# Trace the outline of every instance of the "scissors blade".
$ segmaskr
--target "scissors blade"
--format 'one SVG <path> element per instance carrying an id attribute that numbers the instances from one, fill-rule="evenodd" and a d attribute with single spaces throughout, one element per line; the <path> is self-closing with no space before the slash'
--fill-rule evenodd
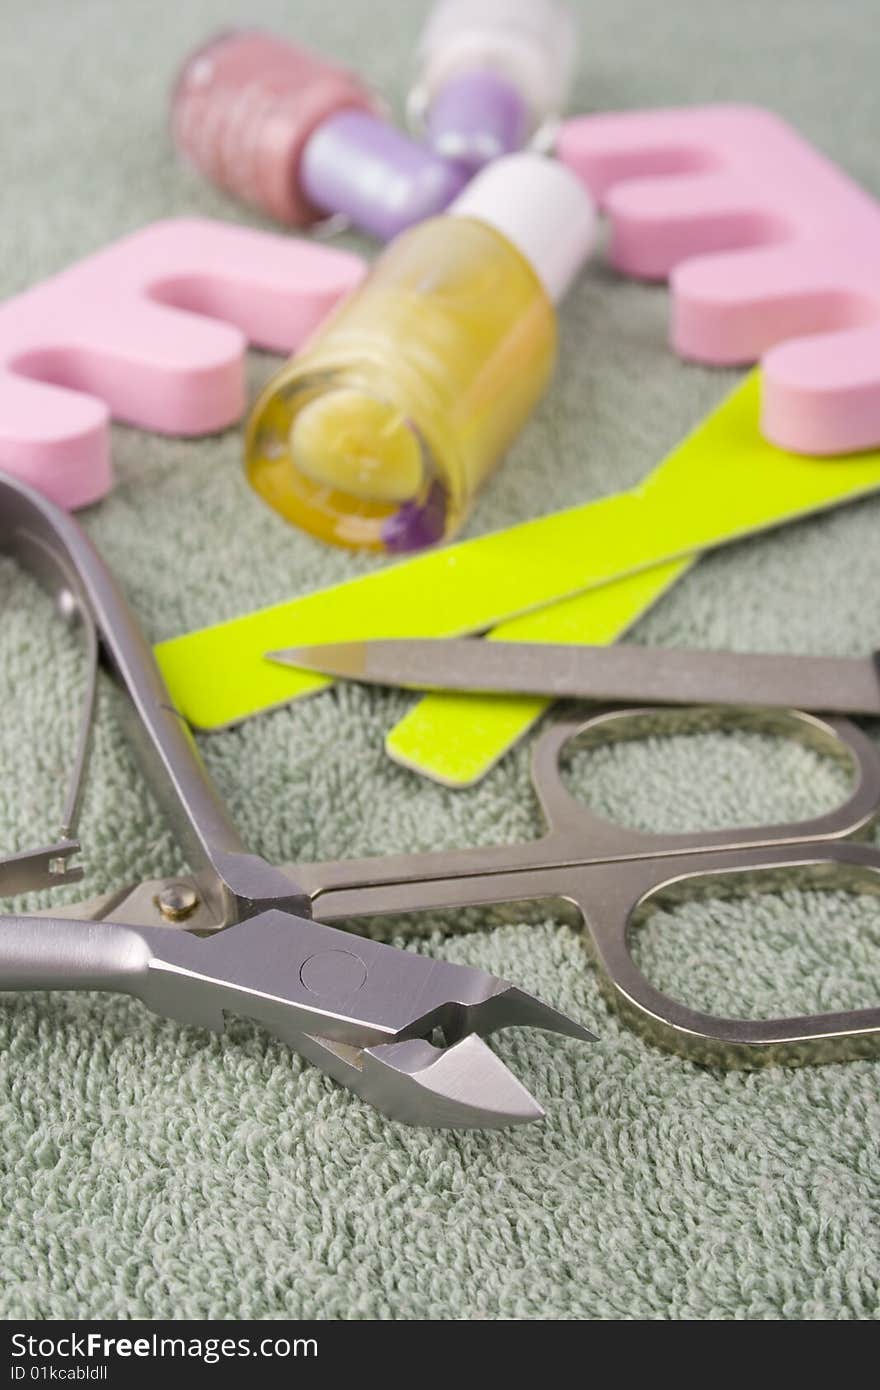
<path id="1" fill-rule="evenodd" d="M 779 655 L 636 646 L 625 644 L 606 646 L 481 641 L 470 639 L 401 639 L 305 646 L 267 653 L 268 658 L 278 663 L 358 681 L 423 690 L 456 690 L 586 699 L 611 703 L 722 704 L 823 710 L 874 717 L 880 716 L 880 669 L 875 658 L 852 659 L 783 654 Z"/>

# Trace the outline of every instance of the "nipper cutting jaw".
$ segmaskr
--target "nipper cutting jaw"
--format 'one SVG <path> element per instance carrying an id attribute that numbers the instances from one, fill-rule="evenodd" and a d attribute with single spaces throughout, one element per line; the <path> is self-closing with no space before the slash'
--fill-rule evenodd
<path id="1" fill-rule="evenodd" d="M 308 897 L 288 874 L 247 851 L 207 775 L 188 729 L 174 710 L 149 648 L 105 566 L 75 521 L 23 485 L 0 475 L 0 547 L 43 580 L 66 616 L 81 623 L 92 655 L 100 653 L 129 697 L 132 731 L 146 771 L 184 844 L 215 934 L 207 936 L 125 920 L 79 920 L 67 914 L 0 918 L 0 989 L 106 989 L 129 993 L 163 1015 L 222 1032 L 227 1014 L 251 1017 L 383 1113 L 406 1123 L 453 1128 L 501 1127 L 542 1117 L 541 1107 L 481 1039 L 507 1025 L 528 1024 L 592 1041 L 589 1031 L 505 981 L 477 970 L 407 952 L 313 921 Z M 80 873 L 69 861 L 78 848 L 73 832 L 87 760 L 95 689 L 90 683 L 63 828 L 57 844 L 0 862 L 0 896 L 73 880 Z"/>

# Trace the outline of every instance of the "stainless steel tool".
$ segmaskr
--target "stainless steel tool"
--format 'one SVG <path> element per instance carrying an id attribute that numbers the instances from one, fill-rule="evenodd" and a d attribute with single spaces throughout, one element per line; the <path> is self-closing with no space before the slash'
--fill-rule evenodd
<path id="1" fill-rule="evenodd" d="M 253 1015 L 346 1085 L 395 1117 L 428 1124 L 498 1125 L 534 1117 L 540 1109 L 479 1037 L 504 1023 L 531 1023 L 588 1038 L 587 1031 L 502 980 L 381 946 L 332 926 L 353 919 L 483 907 L 554 907 L 582 922 L 607 994 L 629 1023 L 659 1044 L 699 1061 L 728 1065 L 841 1060 L 880 1052 L 880 1008 L 756 1021 L 717 1017 L 689 1008 L 653 987 L 632 959 L 632 938 L 654 909 L 683 897 L 761 892 L 792 884 L 880 895 L 880 849 L 865 842 L 880 814 L 880 752 L 866 735 L 845 719 L 754 707 L 606 709 L 549 726 L 535 742 L 532 777 L 548 825 L 545 836 L 526 844 L 302 865 L 279 871 L 245 853 L 199 763 L 189 735 L 171 709 L 151 656 L 100 561 L 74 522 L 16 484 L 0 483 L 0 544 L 47 578 L 63 612 L 83 620 L 91 647 L 101 647 L 126 687 L 148 757 L 193 847 L 193 875 L 133 885 L 45 917 L 0 919 L 0 986 L 125 988 L 174 1016 L 220 1028 L 223 1009 Z M 841 760 L 852 773 L 853 790 L 843 807 L 806 822 L 685 835 L 653 836 L 609 824 L 579 803 L 566 788 L 562 767 L 569 748 L 661 733 L 741 726 L 797 738 Z M 71 826 L 56 844 L 0 863 L 0 894 L 73 878 Z M 88 739 L 82 735 L 76 765 L 84 767 Z M 76 807 L 76 778 L 67 805 Z"/>
<path id="2" fill-rule="evenodd" d="M 532 764 L 533 785 L 548 827 L 543 838 L 522 844 L 297 867 L 298 880 L 311 896 L 314 914 L 323 921 L 474 907 L 537 905 L 544 917 L 551 907 L 582 925 L 607 996 L 629 1024 L 653 1042 L 693 1060 L 714 1065 L 756 1067 L 768 1062 L 795 1064 L 853 1059 L 880 1053 L 880 1008 L 759 1020 L 717 1017 L 684 1005 L 654 987 L 637 966 L 631 951 L 634 937 L 653 912 L 688 898 L 747 896 L 791 886 L 880 895 L 880 849 L 866 842 L 880 815 L 880 749 L 850 721 L 798 712 L 699 707 L 602 710 L 583 720 L 560 720 L 536 739 Z M 571 750 L 623 740 L 736 727 L 791 737 L 843 762 L 852 777 L 852 791 L 844 806 L 805 822 L 678 835 L 650 835 L 607 822 L 578 801 L 565 785 L 564 763 Z"/>
<path id="3" fill-rule="evenodd" d="M 864 843 L 880 815 L 880 750 L 847 719 L 817 716 L 782 707 L 802 705 L 880 715 L 880 687 L 876 662 L 674 651 L 628 647 L 590 648 L 440 640 L 401 640 L 293 648 L 273 658 L 334 675 L 402 685 L 677 702 L 713 702 L 689 708 L 600 709 L 584 720 L 558 722 L 538 737 L 533 755 L 532 779 L 549 828 L 543 839 L 525 845 L 332 865 L 299 866 L 298 875 L 322 921 L 358 915 L 537 901 L 573 909 L 584 925 L 606 990 L 629 1023 L 662 1045 L 700 1061 L 728 1065 L 838 1060 L 880 1052 L 880 1009 L 755 1021 L 715 1017 L 687 1007 L 654 988 L 638 969 L 630 950 L 635 931 L 657 907 L 685 897 L 758 892 L 786 885 L 833 887 L 880 895 L 880 849 Z M 840 809 L 809 822 L 688 835 L 654 836 L 608 824 L 575 800 L 565 786 L 559 767 L 566 748 L 668 732 L 738 726 L 792 736 L 847 762 L 855 780 L 852 795 Z"/>
<path id="4" fill-rule="evenodd" d="M 846 1060 L 880 1053 L 880 1008 L 756 1021 L 716 1017 L 688 1007 L 655 988 L 640 971 L 631 953 L 634 936 L 654 911 L 689 897 L 748 896 L 791 886 L 880 895 L 880 849 L 866 842 L 880 814 L 880 749 L 850 721 L 795 712 L 699 707 L 604 710 L 584 720 L 562 720 L 550 726 L 535 740 L 532 781 L 548 827 L 544 837 L 521 844 L 299 865 L 290 871 L 310 900 L 314 917 L 326 923 L 473 908 L 514 909 L 519 920 L 532 905 L 544 919 L 551 910 L 582 925 L 607 996 L 629 1024 L 653 1042 L 701 1063 L 754 1068 L 768 1062 L 791 1064 Z M 577 801 L 565 784 L 564 764 L 571 751 L 623 740 L 737 727 L 790 737 L 840 761 L 850 773 L 853 787 L 845 805 L 806 822 L 681 835 L 650 835 L 609 823 Z M 123 914 L 138 922 L 158 920 L 157 902 L 170 892 L 182 898 L 197 891 L 196 879 L 133 886 L 120 905 L 116 897 L 87 905 L 94 916 Z"/>
<path id="5" fill-rule="evenodd" d="M 876 656 L 857 659 L 649 647 L 621 644 L 605 646 L 480 641 L 472 639 L 396 639 L 308 646 L 267 653 L 276 662 L 362 682 L 424 690 L 438 689 L 585 699 L 604 703 L 715 704 L 801 709 L 880 717 L 880 666 Z"/>
<path id="6" fill-rule="evenodd" d="M 308 894 L 292 870 L 277 869 L 246 850 L 200 760 L 191 734 L 173 708 L 150 650 L 107 569 L 76 521 L 22 484 L 0 474 L 0 547 L 44 582 L 64 617 L 83 631 L 91 663 L 100 654 L 127 695 L 132 728 L 148 775 L 171 817 L 194 870 L 192 877 L 119 890 L 91 903 L 47 914 L 0 916 L 0 989 L 101 989 L 128 992 L 171 1018 L 221 1031 L 227 1012 L 255 1019 L 343 1084 L 395 1119 L 433 1126 L 496 1127 L 541 1117 L 541 1108 L 481 1039 L 506 1025 L 528 1024 L 592 1041 L 589 1031 L 515 986 L 486 973 L 399 950 L 314 921 Z M 58 840 L 0 860 L 0 898 L 73 881 L 82 875 L 75 863 L 77 814 L 87 763 L 96 691 L 92 672 Z"/>

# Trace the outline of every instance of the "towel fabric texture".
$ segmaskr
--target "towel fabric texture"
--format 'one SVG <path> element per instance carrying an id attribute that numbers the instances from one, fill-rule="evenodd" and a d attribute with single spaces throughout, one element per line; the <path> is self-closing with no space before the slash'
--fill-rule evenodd
<path id="1" fill-rule="evenodd" d="M 521 1029 L 497 1038 L 498 1051 L 547 1107 L 547 1122 L 508 1133 L 431 1133 L 391 1124 L 249 1024 L 235 1022 L 222 1040 L 157 1018 L 127 999 L 93 994 L 5 995 L 0 1002 L 0 1314 L 44 1318 L 866 1318 L 878 1315 L 880 1171 L 877 1063 L 723 1074 L 674 1058 L 629 1034 L 604 1004 L 579 931 L 547 914 L 544 921 L 400 920 L 389 940 L 496 972 L 567 1010 L 600 1035 L 593 1047 Z M 243 21 L 234 1 L 34 0 L 0 15 L 1 293 L 10 295 L 152 219 L 190 212 L 268 226 L 202 182 L 173 156 L 167 132 L 167 91 L 182 57 L 212 31 Z M 876 0 L 698 3 L 694 0 L 575 0 L 583 38 L 572 111 L 744 99 L 774 107 L 878 196 L 877 50 Z M 478 789 L 456 793 L 419 779 L 386 759 L 382 737 L 411 703 L 405 694 L 343 686 L 201 743 L 209 765 L 250 847 L 275 863 L 513 841 L 540 833 L 525 746 L 506 758 Z M 239 432 L 185 442 L 114 428 L 115 493 L 82 517 L 154 641 L 368 571 L 381 561 L 324 547 L 285 525 L 246 486 Z M 596 259 L 562 309 L 562 354 L 553 388 L 481 499 L 466 534 L 473 535 L 635 484 L 738 378 L 678 362 L 666 345 L 667 291 L 621 281 Z M 715 1012 L 756 1016 L 872 1005 L 880 992 L 880 913 L 875 899 L 794 890 L 749 899 L 695 903 L 655 915 L 635 944 L 642 967 L 659 986 Z M 640 642 L 860 655 L 880 645 L 880 500 L 869 500 L 704 559 L 635 630 Z M 687 830 L 810 816 L 842 800 L 846 775 L 812 751 L 752 734 L 704 734 L 600 750 L 574 758 L 569 775 L 591 807 L 647 830 Z M 38 843 L 56 830 L 82 679 L 81 656 L 37 589 L 0 560 L 0 843 L 6 851 Z M 175 839 L 143 785 L 123 733 L 118 697 L 104 684 L 92 776 L 81 830 L 89 876 L 69 899 L 179 868 Z M 252 0 L 246 18 L 356 64 L 400 107 L 425 4 L 363 0 Z M 252 353 L 251 395 L 277 363 Z"/>

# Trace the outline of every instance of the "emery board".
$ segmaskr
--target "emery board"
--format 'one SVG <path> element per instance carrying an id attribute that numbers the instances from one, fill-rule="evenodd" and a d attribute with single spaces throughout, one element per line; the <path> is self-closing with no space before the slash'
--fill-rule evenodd
<path id="1" fill-rule="evenodd" d="M 384 748 L 397 763 L 452 788 L 464 788 L 478 783 L 504 754 L 523 738 L 554 701 L 536 696 L 440 692 L 422 697 L 388 734 Z M 696 556 L 670 561 L 579 594 L 500 625 L 489 632 L 487 640 L 526 642 L 612 644 L 652 607 L 697 560 Z"/>
<path id="2" fill-rule="evenodd" d="M 760 385 L 754 371 L 636 488 L 400 562 L 372 574 L 163 642 L 156 649 L 157 660 L 179 710 L 196 729 L 219 730 L 321 688 L 326 679 L 267 661 L 263 653 L 287 646 L 381 637 L 449 636 L 486 631 L 504 622 L 625 577 L 865 495 L 880 488 L 880 450 L 823 461 L 781 451 L 764 440 L 758 428 Z M 446 738 L 441 721 L 435 727 L 439 746 Z M 597 602 L 618 605 L 611 593 Z"/>

